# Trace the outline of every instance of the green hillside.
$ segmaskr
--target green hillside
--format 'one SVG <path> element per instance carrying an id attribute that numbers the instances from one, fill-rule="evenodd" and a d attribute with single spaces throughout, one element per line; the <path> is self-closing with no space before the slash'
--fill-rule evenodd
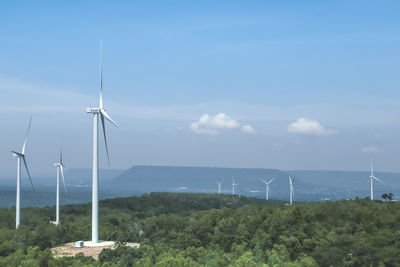
<path id="1" fill-rule="evenodd" d="M 22 210 L 22 224 L 18 231 L 14 230 L 14 209 L 0 209 L 0 266 L 400 266 L 400 231 L 398 225 L 400 217 L 400 203 L 394 203 L 359 199 L 347 201 L 299 204 L 291 207 L 280 202 L 225 195 L 154 193 L 139 197 L 104 200 L 100 202 L 100 240 L 117 240 L 119 245 L 115 250 L 103 250 L 98 261 L 81 255 L 73 257 L 56 258 L 51 255 L 50 248 L 63 243 L 79 240 L 89 240 L 91 231 L 91 206 L 87 204 L 62 206 L 61 210 L 62 224 L 58 226 L 47 224 L 53 218 L 54 208 L 26 208 Z M 124 242 L 141 242 L 141 247 L 137 249 L 124 246 Z"/>

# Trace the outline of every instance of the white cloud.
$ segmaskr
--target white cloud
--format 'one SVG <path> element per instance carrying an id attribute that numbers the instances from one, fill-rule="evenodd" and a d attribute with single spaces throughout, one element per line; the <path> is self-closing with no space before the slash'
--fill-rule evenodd
<path id="1" fill-rule="evenodd" d="M 374 146 L 367 146 L 362 148 L 362 152 L 367 153 L 372 152 L 376 152 L 380 150 L 376 147 Z"/>
<path id="2" fill-rule="evenodd" d="M 304 134 L 317 135 L 331 135 L 337 133 L 337 131 L 330 129 L 325 129 L 320 123 L 316 121 L 303 118 L 299 118 L 296 122 L 291 123 L 288 128 L 288 131 L 294 133 Z"/>
<path id="3" fill-rule="evenodd" d="M 208 114 L 203 114 L 198 121 L 190 124 L 189 128 L 196 133 L 200 134 L 217 135 L 221 129 L 233 129 L 241 127 L 238 121 L 230 117 L 224 113 L 219 113 L 211 118 Z M 253 131 L 252 125 L 243 125 L 242 131 L 249 132 Z"/>
<path id="4" fill-rule="evenodd" d="M 224 113 L 220 113 L 213 117 L 209 117 L 209 115 L 205 114 L 200 118 L 199 123 L 205 127 L 214 128 L 227 129 L 236 128 L 240 127 L 240 124 L 235 120 L 231 118 Z"/>
<path id="5" fill-rule="evenodd" d="M 201 128 L 199 124 L 195 122 L 190 124 L 190 129 L 196 133 L 199 134 L 216 135 L 218 134 L 218 131 L 213 129 Z"/>
<path id="6" fill-rule="evenodd" d="M 253 133 L 254 131 L 253 127 L 250 125 L 243 125 L 241 128 L 242 131 L 246 133 Z"/>

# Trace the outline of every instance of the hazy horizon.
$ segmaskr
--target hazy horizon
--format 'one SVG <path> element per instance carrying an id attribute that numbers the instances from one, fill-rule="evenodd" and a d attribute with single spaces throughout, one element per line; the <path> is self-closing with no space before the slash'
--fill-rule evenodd
<path id="1" fill-rule="evenodd" d="M 103 178 L 102 171 L 119 171 L 124 172 L 134 167 L 171 167 L 194 168 L 205 168 L 228 169 L 248 169 L 277 170 L 284 172 L 327 172 L 364 173 L 368 174 L 366 177 L 368 178 L 370 173 L 370 169 L 364 170 L 348 170 L 320 169 L 288 169 L 266 168 L 229 167 L 213 166 L 193 166 L 171 165 L 131 165 L 131 167 L 118 169 L 114 168 L 100 168 L 100 178 Z M 0 186 L 6 177 L 11 185 L 15 184 L 15 169 L 3 169 L 0 175 Z M 56 176 L 56 170 L 50 171 L 39 173 L 35 173 L 35 176 L 32 175 L 33 178 L 46 179 L 54 180 Z M 89 167 L 85 168 L 74 168 L 64 169 L 67 175 L 69 171 L 88 171 L 92 172 L 92 168 Z M 24 185 L 30 188 L 30 185 L 26 174 L 22 169 L 22 175 L 23 185 Z M 400 174 L 400 172 L 393 171 L 388 171 L 374 170 L 375 173 Z"/>

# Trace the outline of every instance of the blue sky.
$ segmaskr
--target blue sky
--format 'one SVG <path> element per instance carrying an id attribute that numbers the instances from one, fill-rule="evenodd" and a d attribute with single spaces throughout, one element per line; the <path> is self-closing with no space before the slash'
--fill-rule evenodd
<path id="1" fill-rule="evenodd" d="M 286 169 L 326 169 L 357 170 L 368 169 L 369 159 L 373 157 L 378 171 L 399 171 L 400 143 L 397 139 L 400 126 L 398 100 L 400 96 L 400 22 L 399 1 L 249 1 L 7 1 L 0 4 L 0 110 L 2 129 L 0 133 L 0 168 L 5 173 L 13 173 L 15 161 L 8 152 L 21 146 L 29 118 L 33 116 L 32 132 L 28 144 L 28 162 L 36 174 L 51 173 L 60 141 L 65 145 L 65 160 L 68 167 L 91 167 L 91 117 L 85 113 L 85 107 L 97 105 L 99 82 L 99 40 L 103 38 L 104 54 L 104 98 L 110 114 L 120 125 L 120 130 L 107 125 L 112 168 L 127 168 L 134 164 L 275 168 Z M 102 166 L 107 167 L 102 146 Z"/>

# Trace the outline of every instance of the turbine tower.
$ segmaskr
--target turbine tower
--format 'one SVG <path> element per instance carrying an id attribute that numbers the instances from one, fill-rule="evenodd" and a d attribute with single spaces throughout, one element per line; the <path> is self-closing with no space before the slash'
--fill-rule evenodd
<path id="1" fill-rule="evenodd" d="M 12 152 L 14 157 L 17 157 L 17 177 L 16 198 L 16 228 L 18 228 L 20 224 L 20 201 L 21 181 L 21 158 L 23 162 L 30 181 L 33 190 L 35 189 L 34 188 L 30 174 L 27 165 L 25 157 L 25 153 L 28 134 L 31 125 L 32 117 L 29 122 L 28 128 L 26 133 L 25 138 L 21 152 L 11 151 Z"/>
<path id="2" fill-rule="evenodd" d="M 232 178 L 232 194 L 235 195 L 235 186 L 237 186 L 237 184 L 235 182 L 233 176 Z"/>
<path id="3" fill-rule="evenodd" d="M 99 115 L 101 120 L 104 139 L 107 156 L 108 164 L 110 164 L 107 141 L 106 137 L 105 124 L 105 118 L 115 126 L 118 127 L 118 126 L 111 118 L 107 113 L 103 103 L 102 78 L 102 41 L 100 47 L 100 88 L 99 107 L 87 108 L 87 113 L 93 114 L 93 158 L 92 193 L 92 243 L 98 243 L 98 197 L 99 189 L 98 185 L 99 181 L 98 172 L 99 171 L 98 164 L 98 121 Z"/>
<path id="4" fill-rule="evenodd" d="M 289 179 L 290 195 L 290 200 L 289 204 L 292 205 L 293 201 L 294 193 L 293 182 L 291 177 L 289 175 Z"/>
<path id="5" fill-rule="evenodd" d="M 275 177 L 273 178 L 268 182 L 264 181 L 266 180 L 260 179 L 266 186 L 266 200 L 269 200 L 269 195 L 270 191 L 269 184 L 273 182 L 271 181 L 274 181 L 276 178 Z"/>
<path id="6" fill-rule="evenodd" d="M 373 185 L 373 181 L 374 179 L 383 184 L 384 184 L 381 180 L 374 176 L 373 168 L 372 159 L 371 161 L 371 174 L 369 178 L 370 178 L 370 199 L 373 200 L 374 198 Z"/>
<path id="7" fill-rule="evenodd" d="M 60 185 L 60 174 L 61 172 L 62 181 L 64 188 L 65 194 L 67 194 L 66 187 L 63 170 L 64 166 L 62 158 L 62 148 L 60 148 L 60 158 L 58 163 L 54 163 L 54 167 L 55 165 L 57 168 L 57 178 L 56 185 L 57 183 L 56 194 L 56 219 L 55 224 L 58 225 L 59 223 L 59 207 Z"/>
<path id="8" fill-rule="evenodd" d="M 219 181 L 221 182 L 216 181 L 216 182 L 218 185 L 218 194 L 221 194 L 222 190 L 222 186 L 223 180 Z"/>

